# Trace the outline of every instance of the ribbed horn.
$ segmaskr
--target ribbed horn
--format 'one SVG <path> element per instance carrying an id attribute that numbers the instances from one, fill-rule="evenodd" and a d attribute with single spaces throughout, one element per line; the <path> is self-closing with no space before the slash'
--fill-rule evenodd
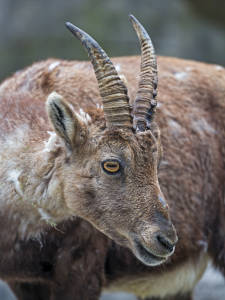
<path id="1" fill-rule="evenodd" d="M 129 103 L 129 99 L 127 93 L 127 89 L 123 82 L 120 78 L 114 66 L 109 58 L 105 52 L 93 38 L 88 35 L 88 34 L 72 24 L 67 21 L 66 26 L 73 34 L 76 37 L 80 40 L 87 51 L 92 63 L 95 72 L 99 87 L 101 98 L 102 96 L 104 114 L 106 119 L 107 127 L 125 127 L 132 128 L 132 121 Z"/>
<path id="2" fill-rule="evenodd" d="M 157 75 L 157 64 L 155 52 L 152 42 L 148 34 L 144 28 L 136 18 L 132 15 L 130 15 L 130 19 L 139 39 L 141 47 L 141 68 L 138 89 L 133 109 L 133 126 L 136 131 L 144 131 L 150 128 L 150 124 L 154 115 L 156 108 L 157 102 L 156 98 L 157 94 L 157 84 L 158 80 Z"/>

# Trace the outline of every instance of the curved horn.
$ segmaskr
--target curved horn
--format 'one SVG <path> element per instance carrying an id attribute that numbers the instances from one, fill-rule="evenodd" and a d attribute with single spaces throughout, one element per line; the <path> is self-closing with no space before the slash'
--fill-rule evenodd
<path id="1" fill-rule="evenodd" d="M 138 90 L 134 104 L 133 113 L 134 114 L 133 121 L 133 126 L 136 131 L 144 131 L 149 128 L 156 109 L 157 102 L 156 98 L 157 94 L 157 84 L 158 80 L 157 75 L 157 64 L 155 52 L 152 42 L 148 34 L 144 28 L 136 18 L 132 15 L 130 15 L 130 19 L 135 30 L 138 36 L 141 46 L 141 69 Z"/>
<path id="2" fill-rule="evenodd" d="M 123 82 L 120 78 L 114 66 L 109 58 L 105 52 L 93 38 L 88 35 L 88 34 L 72 24 L 67 21 L 66 27 L 72 32 L 74 36 L 78 38 L 86 49 L 91 60 L 95 72 L 99 87 L 101 98 L 102 96 L 104 114 L 106 119 L 107 127 L 125 127 L 132 128 L 132 122 L 129 103 L 129 99 L 127 93 L 127 89 Z"/>

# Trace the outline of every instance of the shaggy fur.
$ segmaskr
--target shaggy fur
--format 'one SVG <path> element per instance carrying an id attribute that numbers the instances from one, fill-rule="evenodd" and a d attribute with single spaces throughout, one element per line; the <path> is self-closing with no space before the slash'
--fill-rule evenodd
<path id="1" fill-rule="evenodd" d="M 122 143 L 128 139 L 136 150 L 128 153 L 136 153 L 137 148 L 143 154 L 136 171 L 142 170 L 130 191 L 129 205 L 122 207 L 121 213 L 125 220 L 118 219 L 113 210 L 108 211 L 103 207 L 93 208 L 93 202 L 97 201 L 96 192 L 91 189 L 82 194 L 82 187 L 78 198 L 87 200 L 79 216 L 71 220 L 75 204 L 73 199 L 69 206 L 64 206 L 62 191 L 65 187 L 60 186 L 53 201 L 42 201 L 31 206 L 20 202 L 20 195 L 23 191 L 23 178 L 18 165 L 12 157 L 19 157 L 30 176 L 27 185 L 31 186 L 35 176 L 39 177 L 45 174 L 47 183 L 51 178 L 51 171 L 53 167 L 53 157 L 67 156 L 68 152 L 62 153 L 62 144 L 52 136 L 48 139 L 47 131 L 50 130 L 44 110 L 44 101 L 50 92 L 57 91 L 79 112 L 80 108 L 91 117 L 92 124 L 104 132 L 105 128 L 97 85 L 90 63 L 53 60 L 38 63 L 12 76 L 0 85 L 1 125 L 2 146 L 1 157 L 1 165 L 10 160 L 10 173 L 6 164 L 3 170 L 0 196 L 4 188 L 3 182 L 10 181 L 9 199 L 5 208 L 4 198 L 1 202 L 1 220 L 0 270 L 1 278 L 8 282 L 21 299 L 48 299 L 51 292 L 52 299 L 98 299 L 102 289 L 130 291 L 142 298 L 175 300 L 180 299 L 190 300 L 193 288 L 201 277 L 209 260 L 225 274 L 225 201 L 225 144 L 225 70 L 217 66 L 171 58 L 159 58 L 159 106 L 156 120 L 159 126 L 164 153 L 160 163 L 159 178 L 161 188 L 169 205 L 171 218 L 179 238 L 175 252 L 164 264 L 154 267 L 145 266 L 133 254 L 126 243 L 118 234 L 118 226 L 125 232 L 129 226 L 136 226 L 134 231 L 143 230 L 143 223 L 139 228 L 130 214 L 135 205 L 131 196 L 140 193 L 139 185 L 150 185 L 152 170 L 149 166 L 148 150 L 157 147 L 157 164 L 161 157 L 160 137 L 156 127 L 153 138 L 140 140 L 115 132 L 107 133 L 101 141 L 104 145 L 111 135 Z M 119 58 L 112 60 L 127 83 L 132 103 L 137 89 L 137 74 L 139 74 L 139 57 Z M 146 189 L 147 195 L 139 203 L 138 217 L 152 224 L 155 214 L 151 195 Z M 42 164 L 39 156 L 29 166 L 30 145 L 37 147 L 37 153 L 43 150 L 43 141 L 49 140 L 44 152 L 47 158 L 47 164 Z M 16 189 L 17 195 L 16 202 L 10 202 L 10 196 Z M 100 135 L 90 126 L 89 131 L 96 137 Z M 156 223 L 163 230 L 159 216 Z M 85 174 L 76 179 L 78 184 Z M 56 228 L 50 226 L 51 222 L 56 223 Z M 163 211 L 163 203 L 157 205 Z M 91 218 L 91 207 L 95 217 Z M 43 192 L 44 186 L 36 193 Z M 168 213 L 163 212 L 168 221 Z M 105 199 L 109 199 L 109 195 L 105 194 Z M 110 221 L 110 226 L 103 224 Z M 33 169 L 40 170 L 34 174 Z M 44 211 L 36 212 L 44 207 Z M 74 183 L 70 182 L 67 189 Z M 107 237 L 114 239 L 116 243 Z"/>

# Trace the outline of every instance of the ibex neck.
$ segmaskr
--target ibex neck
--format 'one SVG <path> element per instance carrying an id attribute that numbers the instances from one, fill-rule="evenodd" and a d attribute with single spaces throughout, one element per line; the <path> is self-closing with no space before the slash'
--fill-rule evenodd
<path id="1" fill-rule="evenodd" d="M 72 217 L 65 204 L 62 185 L 60 170 L 62 155 L 60 152 L 60 147 L 56 145 L 56 139 L 54 142 L 52 134 L 48 142 L 41 141 L 28 143 L 24 142 L 12 149 L 1 151 L 0 155 L 2 162 L 0 177 L 5 184 L 0 194 L 1 202 L 1 209 L 8 218 L 18 218 L 17 227 L 18 225 L 18 232 L 21 238 L 27 238 L 38 235 L 42 231 L 49 226 L 55 226 L 63 220 Z"/>

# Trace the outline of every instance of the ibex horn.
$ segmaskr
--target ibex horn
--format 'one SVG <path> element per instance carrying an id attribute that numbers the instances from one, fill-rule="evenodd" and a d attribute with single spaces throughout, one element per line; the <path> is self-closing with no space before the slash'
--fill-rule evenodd
<path id="1" fill-rule="evenodd" d="M 148 34 L 144 28 L 136 18 L 132 15 L 130 15 L 130 19 L 139 39 L 141 47 L 141 67 L 139 83 L 138 89 L 133 109 L 133 126 L 136 131 L 144 131 L 150 128 L 150 124 L 154 115 L 156 108 L 157 102 L 156 98 L 157 94 L 157 81 L 158 83 L 157 74 L 157 64 L 155 52 L 152 42 Z"/>
<path id="2" fill-rule="evenodd" d="M 99 87 L 101 98 L 102 96 L 104 114 L 106 119 L 107 127 L 125 127 L 132 128 L 132 121 L 129 103 L 129 99 L 127 93 L 127 89 L 123 82 L 120 78 L 113 64 L 105 52 L 93 38 L 88 35 L 88 34 L 72 24 L 67 21 L 66 27 L 72 32 L 74 36 L 78 38 L 86 49 L 90 58 L 95 72 Z"/>

